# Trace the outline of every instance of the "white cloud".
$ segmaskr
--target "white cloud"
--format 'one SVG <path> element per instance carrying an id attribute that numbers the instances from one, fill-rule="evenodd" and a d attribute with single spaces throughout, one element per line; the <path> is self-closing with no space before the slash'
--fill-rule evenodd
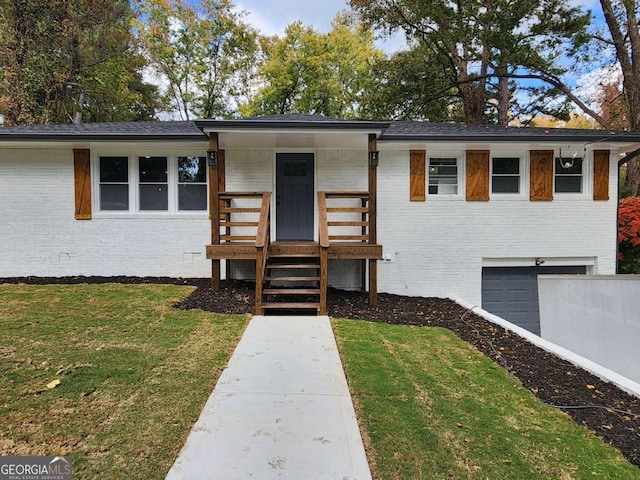
<path id="1" fill-rule="evenodd" d="M 602 86 L 614 82 L 621 82 L 622 74 L 618 63 L 611 66 L 598 68 L 583 75 L 576 80 L 577 85 L 575 91 L 576 95 L 580 98 L 592 109 L 599 111 L 598 98 L 602 91 Z"/>

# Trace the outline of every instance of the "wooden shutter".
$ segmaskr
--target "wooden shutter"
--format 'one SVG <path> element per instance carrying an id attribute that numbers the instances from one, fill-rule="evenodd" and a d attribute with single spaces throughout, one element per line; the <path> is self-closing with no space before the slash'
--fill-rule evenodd
<path id="1" fill-rule="evenodd" d="M 604 201 L 609 200 L 609 176 L 610 154 L 610 150 L 596 150 L 594 153 L 594 177 L 593 200 L 602 200 Z"/>
<path id="2" fill-rule="evenodd" d="M 90 150 L 86 149 L 73 149 L 74 161 L 75 197 L 75 218 L 78 220 L 89 220 L 92 218 L 91 213 L 91 175 Z"/>
<path id="3" fill-rule="evenodd" d="M 410 150 L 410 201 L 425 201 L 426 197 L 425 189 L 426 181 L 426 150 Z"/>
<path id="4" fill-rule="evenodd" d="M 466 153 L 466 201 L 489 201 L 489 164 L 490 152 L 487 150 L 468 150 Z"/>
<path id="5" fill-rule="evenodd" d="M 554 164 L 554 154 L 552 150 L 532 150 L 530 153 L 530 201 L 549 201 L 553 200 L 553 186 Z"/>

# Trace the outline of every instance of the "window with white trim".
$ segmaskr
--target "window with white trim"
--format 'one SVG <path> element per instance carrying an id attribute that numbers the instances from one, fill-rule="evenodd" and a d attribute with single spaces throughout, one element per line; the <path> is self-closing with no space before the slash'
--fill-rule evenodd
<path id="1" fill-rule="evenodd" d="M 97 176 L 98 197 L 96 207 L 100 212 L 143 213 L 181 213 L 185 214 L 206 213 L 208 208 L 207 162 L 205 156 L 189 155 L 168 156 L 150 155 L 127 156 L 123 155 L 105 155 L 98 158 L 96 168 L 100 172 Z"/>
<path id="2" fill-rule="evenodd" d="M 139 182 L 139 209 L 145 211 L 167 211 L 169 207 L 168 189 L 168 161 L 167 157 L 159 157 L 146 156 L 138 158 Z"/>
<path id="3" fill-rule="evenodd" d="M 517 194 L 521 193 L 521 162 L 519 157 L 493 157 L 491 164 L 491 192 L 494 194 Z"/>
<path id="4" fill-rule="evenodd" d="M 99 158 L 99 182 L 100 210 L 107 211 L 124 211 L 129 210 L 129 159 L 125 156 L 105 156 Z"/>
<path id="5" fill-rule="evenodd" d="M 583 193 L 583 181 L 584 177 L 583 173 L 584 163 L 583 158 L 561 157 L 563 158 L 555 157 L 554 192 L 557 193 Z"/>
<path id="6" fill-rule="evenodd" d="M 458 193 L 458 163 L 456 158 L 429 158 L 428 193 L 434 195 L 454 195 Z"/>
<path id="7" fill-rule="evenodd" d="M 206 211 L 208 203 L 207 191 L 206 168 L 206 157 L 192 156 L 177 157 L 178 179 L 178 210 L 185 211 Z"/>

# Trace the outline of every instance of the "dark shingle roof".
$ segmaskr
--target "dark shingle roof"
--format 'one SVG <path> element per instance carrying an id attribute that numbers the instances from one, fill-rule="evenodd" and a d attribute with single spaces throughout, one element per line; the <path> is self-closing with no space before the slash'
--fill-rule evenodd
<path id="1" fill-rule="evenodd" d="M 381 140 L 394 141 L 428 140 L 435 141 L 443 140 L 470 141 L 560 141 L 565 142 L 580 141 L 625 141 L 636 142 L 640 141 L 640 131 L 616 131 L 585 129 L 551 128 L 517 127 L 507 127 L 495 125 L 472 125 L 437 122 L 415 121 L 395 121 L 382 133 Z"/>
<path id="2" fill-rule="evenodd" d="M 613 142 L 640 142 L 640 131 L 617 131 L 550 128 L 508 127 L 492 125 L 473 125 L 420 121 L 382 121 L 348 120 L 316 115 L 291 114 L 226 120 L 162 121 L 98 123 L 34 126 L 0 127 L 0 141 L 21 140 L 65 141 L 76 140 L 207 140 L 202 130 L 265 129 L 310 129 L 382 131 L 380 141 L 491 141 L 586 142 L 606 141 Z"/>
<path id="3" fill-rule="evenodd" d="M 0 127 L 0 141 L 17 140 L 58 140 L 63 141 L 80 139 L 85 140 L 152 140 L 157 139 L 206 140 L 206 135 L 191 121 L 146 121 L 142 122 L 122 122 L 73 124 L 7 127 Z"/>
<path id="4" fill-rule="evenodd" d="M 303 129 L 315 129 L 320 128 L 325 129 L 348 130 L 360 129 L 365 130 L 382 130 L 388 127 L 391 122 L 387 121 L 352 120 L 348 119 L 343 119 L 318 115 L 296 114 L 287 114 L 283 115 L 276 115 L 225 120 L 196 120 L 195 123 L 198 127 L 205 129 L 213 129 L 217 128 L 222 129 L 278 129 L 282 128 Z"/>

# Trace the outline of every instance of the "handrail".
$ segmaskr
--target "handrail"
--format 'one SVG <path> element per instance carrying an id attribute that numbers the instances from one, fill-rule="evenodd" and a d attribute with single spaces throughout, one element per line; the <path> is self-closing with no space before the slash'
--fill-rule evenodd
<path id="1" fill-rule="evenodd" d="M 327 298 L 328 276 L 328 250 L 330 246 L 330 242 L 328 230 L 328 226 L 326 200 L 326 192 L 318 192 L 319 231 L 320 261 L 320 315 L 327 315 Z"/>
<path id="2" fill-rule="evenodd" d="M 260 215 L 258 223 L 258 230 L 257 230 L 255 246 L 259 248 L 265 246 L 268 242 L 268 238 L 270 227 L 269 223 L 270 215 L 271 192 L 264 192 L 262 195 L 262 202 L 260 211 Z"/>
<path id="3" fill-rule="evenodd" d="M 369 198 L 369 191 L 326 191 L 325 193 L 327 198 Z"/>
<path id="4" fill-rule="evenodd" d="M 235 191 L 237 192 L 229 191 L 223 191 L 218 193 L 221 199 L 242 198 L 261 198 L 264 192 L 252 191 Z"/>
<path id="5" fill-rule="evenodd" d="M 256 279 L 255 302 L 255 308 L 254 313 L 258 315 L 263 314 L 262 302 L 263 282 L 265 276 L 268 252 L 270 229 L 270 214 L 271 192 L 264 192 L 262 195 L 262 202 L 260 210 L 260 216 L 258 224 L 258 229 L 255 242 L 256 252 Z"/>
<path id="6" fill-rule="evenodd" d="M 330 245 L 328 230 L 327 212 L 326 201 L 326 192 L 318 192 L 319 231 L 319 244 L 321 248 L 328 248 Z"/>
<path id="7" fill-rule="evenodd" d="M 327 191 L 318 193 L 319 227 L 319 240 L 321 245 L 329 246 L 332 241 L 364 242 L 368 242 L 369 238 L 368 232 L 370 227 L 370 222 L 368 216 L 370 212 L 368 204 L 370 199 L 369 192 L 363 191 Z M 335 206 L 327 207 L 327 201 L 334 199 L 349 199 L 353 200 L 360 199 L 359 206 Z M 358 234 L 329 234 L 329 227 L 344 227 L 353 229 L 358 227 L 359 231 Z M 359 214 L 357 220 L 342 220 L 328 221 L 327 215 L 332 214 Z"/>

